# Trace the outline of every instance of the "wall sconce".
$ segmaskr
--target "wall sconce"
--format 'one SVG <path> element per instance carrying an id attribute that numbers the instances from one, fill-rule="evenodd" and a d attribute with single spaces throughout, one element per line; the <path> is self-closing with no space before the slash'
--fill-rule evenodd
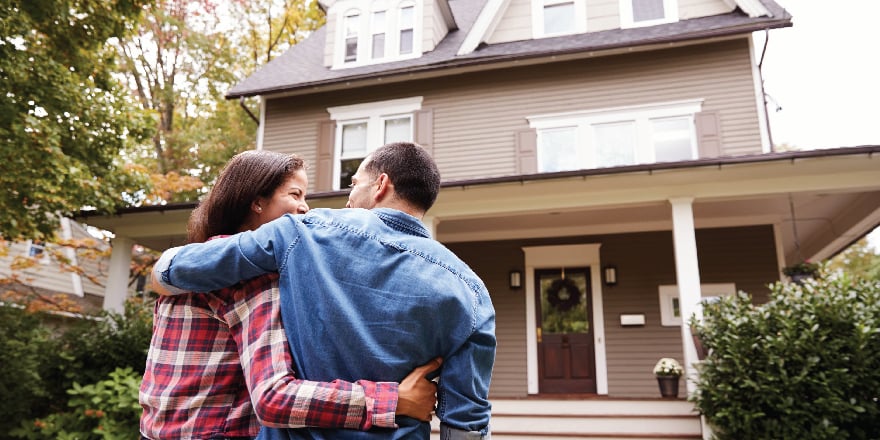
<path id="1" fill-rule="evenodd" d="M 522 287 L 522 272 L 518 270 L 512 270 L 509 274 L 509 287 L 512 289 L 518 289 Z"/>
<path id="2" fill-rule="evenodd" d="M 617 284 L 617 279 L 616 266 L 612 265 L 606 265 L 603 269 L 604 277 L 604 281 L 607 286 L 613 286 Z"/>

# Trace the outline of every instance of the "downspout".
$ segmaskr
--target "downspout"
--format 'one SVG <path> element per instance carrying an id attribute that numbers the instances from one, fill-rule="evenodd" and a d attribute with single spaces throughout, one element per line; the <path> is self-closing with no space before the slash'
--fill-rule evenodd
<path id="1" fill-rule="evenodd" d="M 771 153 L 775 151 L 775 146 L 773 141 L 768 108 L 767 94 L 765 90 L 762 69 L 764 59 L 769 40 L 769 29 L 765 29 L 765 38 L 761 56 L 758 66 L 758 72 L 761 86 L 762 100 L 764 105 L 765 115 L 765 122 L 767 129 L 768 140 Z"/>
<path id="2" fill-rule="evenodd" d="M 257 125 L 259 125 L 259 120 L 249 109 L 245 104 L 244 100 L 244 96 L 242 96 L 239 101 L 240 105 L 244 110 Z M 765 98 L 765 110 L 766 108 L 766 96 Z M 763 82 L 762 84 L 762 92 L 763 90 Z M 772 144 L 771 147 L 772 149 Z"/>

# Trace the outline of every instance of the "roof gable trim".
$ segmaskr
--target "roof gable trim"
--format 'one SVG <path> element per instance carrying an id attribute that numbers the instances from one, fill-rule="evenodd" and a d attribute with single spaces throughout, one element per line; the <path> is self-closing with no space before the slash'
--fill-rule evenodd
<path id="1" fill-rule="evenodd" d="M 737 6 L 751 18 L 766 16 L 772 18 L 773 16 L 768 9 L 764 6 L 760 0 L 725 0 L 725 3 L 732 4 L 731 6 Z"/>
<path id="2" fill-rule="evenodd" d="M 472 53 L 483 40 L 493 31 L 500 21 L 503 14 L 507 9 L 511 0 L 489 0 L 483 8 L 471 29 L 464 40 L 457 53 L 458 56 L 465 55 Z"/>

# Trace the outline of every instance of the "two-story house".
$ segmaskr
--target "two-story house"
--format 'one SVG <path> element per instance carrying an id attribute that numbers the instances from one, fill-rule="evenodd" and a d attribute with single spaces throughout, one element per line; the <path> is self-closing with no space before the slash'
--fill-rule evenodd
<path id="1" fill-rule="evenodd" d="M 491 388 L 495 438 L 700 438 L 705 433 L 686 400 L 661 401 L 652 369 L 659 357 L 676 357 L 693 375 L 696 353 L 686 318 L 700 314 L 700 299 L 746 291 L 758 302 L 767 299 L 767 284 L 782 279 L 780 268 L 803 260 L 827 258 L 880 224 L 880 146 L 774 153 L 767 122 L 760 68 L 760 48 L 754 47 L 753 33 L 792 25 L 790 14 L 770 0 L 324 0 L 327 24 L 229 91 L 227 98 L 260 97 L 258 148 L 299 154 L 309 162 L 311 207 L 344 207 L 350 176 L 368 152 L 389 141 L 413 140 L 430 149 L 443 175 L 442 193 L 425 220 L 435 237 L 463 258 L 486 282 L 497 312 L 498 351 Z M 189 206 L 126 210 L 120 218 L 89 218 L 87 222 L 115 231 L 118 239 L 168 246 L 182 243 Z M 682 396 L 691 384 L 681 382 Z"/>

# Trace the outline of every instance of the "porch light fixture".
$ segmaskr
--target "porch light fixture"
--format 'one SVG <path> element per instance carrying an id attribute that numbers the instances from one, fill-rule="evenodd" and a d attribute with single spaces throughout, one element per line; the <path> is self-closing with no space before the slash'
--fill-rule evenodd
<path id="1" fill-rule="evenodd" d="M 518 270 L 512 270 L 509 274 L 509 287 L 512 289 L 518 289 L 522 287 L 522 272 Z"/>
<path id="2" fill-rule="evenodd" d="M 604 279 L 604 283 L 608 286 L 613 286 L 617 284 L 617 279 L 616 266 L 612 265 L 606 265 L 603 269 Z"/>

